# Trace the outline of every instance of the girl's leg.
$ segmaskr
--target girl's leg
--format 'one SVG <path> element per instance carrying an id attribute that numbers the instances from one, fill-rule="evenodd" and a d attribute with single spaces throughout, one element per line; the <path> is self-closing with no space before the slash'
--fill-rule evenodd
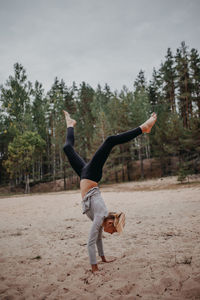
<path id="1" fill-rule="evenodd" d="M 86 164 L 85 161 L 77 154 L 73 147 L 74 145 L 74 128 L 72 127 L 68 127 L 67 130 L 67 134 L 66 143 L 63 148 L 64 151 L 71 165 L 74 170 L 78 175 L 80 178 L 82 169 Z"/>
<path id="2" fill-rule="evenodd" d="M 89 163 L 90 172 L 93 172 L 97 174 L 98 172 L 102 172 L 103 165 L 104 165 L 112 149 L 115 145 L 122 144 L 130 141 L 139 135 L 142 134 L 142 130 L 139 126 L 138 128 L 122 133 L 115 135 L 107 137 L 103 144 L 98 149 Z"/>
<path id="3" fill-rule="evenodd" d="M 100 147 L 94 155 L 92 159 L 89 163 L 86 168 L 88 168 L 88 172 L 92 178 L 96 178 L 98 182 L 101 178 L 103 166 L 105 163 L 112 149 L 115 145 L 122 144 L 130 141 L 139 135 L 143 133 L 150 133 L 152 127 L 155 123 L 157 118 L 157 116 L 154 112 L 149 119 L 139 127 L 117 135 L 109 136 L 105 141 Z"/>
<path id="4" fill-rule="evenodd" d="M 150 133 L 151 130 L 156 121 L 157 117 L 156 113 L 152 113 L 151 117 L 144 123 L 140 126 L 132 130 L 119 134 L 111 136 L 109 136 L 96 152 L 89 164 L 90 166 L 90 172 L 95 174 L 95 172 L 98 173 L 99 177 L 101 176 L 103 166 L 107 159 L 112 149 L 115 145 L 122 144 L 130 141 L 139 135 L 143 133 Z"/>

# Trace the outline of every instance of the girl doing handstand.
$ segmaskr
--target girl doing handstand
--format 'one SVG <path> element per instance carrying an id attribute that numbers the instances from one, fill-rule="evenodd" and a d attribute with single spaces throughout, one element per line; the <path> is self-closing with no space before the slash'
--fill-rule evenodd
<path id="1" fill-rule="evenodd" d="M 157 118 L 156 114 L 154 112 L 147 121 L 140 126 L 134 129 L 116 135 L 108 136 L 96 152 L 91 160 L 87 163 L 74 151 L 74 126 L 76 125 L 76 121 L 71 118 L 68 112 L 64 111 L 67 127 L 67 134 L 66 143 L 63 148 L 64 151 L 72 167 L 80 178 L 80 187 L 82 198 L 82 204 L 83 212 L 93 221 L 88 240 L 88 251 L 90 263 L 92 268 L 92 272 L 98 271 L 98 268 L 96 258 L 96 252 L 95 243 L 97 247 L 99 256 L 100 256 L 103 262 L 108 262 L 105 257 L 103 249 L 102 236 L 102 227 L 106 233 L 107 232 L 111 234 L 122 231 L 125 224 L 125 216 L 123 213 L 117 214 L 108 212 L 103 199 L 99 190 L 98 183 L 101 180 L 103 167 L 112 149 L 115 145 L 122 144 L 130 141 L 143 133 L 149 133 Z"/>

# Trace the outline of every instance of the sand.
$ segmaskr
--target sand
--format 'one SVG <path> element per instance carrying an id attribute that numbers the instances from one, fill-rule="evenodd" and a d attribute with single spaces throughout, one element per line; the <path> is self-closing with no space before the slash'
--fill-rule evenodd
<path id="1" fill-rule="evenodd" d="M 91 224 L 90 220 L 81 213 L 81 197 L 78 191 L 72 191 L 5 198 L 0 200 L 0 300 L 23 299 L 59 299 L 103 300 L 116 299 L 169 300 L 200 299 L 200 184 L 182 185 L 177 185 L 174 178 L 159 180 L 153 180 L 143 183 L 128 183 L 108 186 L 101 189 L 103 197 L 109 210 L 124 211 L 126 215 L 126 226 L 123 235 L 103 233 L 103 238 L 105 254 L 108 259 L 117 258 L 113 263 L 99 263 L 99 273 L 91 274 L 87 251 L 87 239 Z"/>

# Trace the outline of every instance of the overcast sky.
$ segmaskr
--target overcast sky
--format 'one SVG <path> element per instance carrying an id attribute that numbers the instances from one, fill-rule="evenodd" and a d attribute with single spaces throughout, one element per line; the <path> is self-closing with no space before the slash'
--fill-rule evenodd
<path id="1" fill-rule="evenodd" d="M 144 70 L 148 81 L 151 77 L 153 67 L 158 68 L 165 55 L 169 46 L 174 54 L 183 39 L 190 48 L 196 48 L 200 53 L 200 0 L 54 0 L 0 0 L 0 84 L 4 84 L 9 75 L 13 74 L 13 65 L 17 62 L 21 63 L 27 71 L 28 79 L 33 82 L 37 80 L 42 83 L 46 91 L 50 88 L 56 75 L 59 79 L 63 78 L 67 85 L 71 86 L 74 80 L 78 85 L 83 81 L 90 84 L 94 89 L 99 82 L 102 86 L 107 82 L 112 90 L 116 89 L 120 90 L 124 84 L 131 89 L 134 81 L 140 69 Z"/>

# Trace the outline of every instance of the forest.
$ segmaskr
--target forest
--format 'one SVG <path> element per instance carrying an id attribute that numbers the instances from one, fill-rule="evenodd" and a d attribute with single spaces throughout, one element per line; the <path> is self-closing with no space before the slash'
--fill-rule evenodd
<path id="1" fill-rule="evenodd" d="M 169 47 L 158 69 L 153 68 L 151 79 L 147 82 L 144 69 L 140 71 L 133 82 L 132 91 L 125 86 L 119 91 L 113 91 L 107 83 L 103 88 L 100 84 L 94 89 L 87 82 L 83 82 L 78 86 L 74 81 L 70 87 L 65 84 L 64 80 L 56 77 L 49 91 L 45 92 L 42 83 L 37 81 L 33 83 L 28 80 L 25 68 L 18 62 L 14 64 L 14 72 L 0 87 L 0 186 L 10 186 L 11 190 L 18 186 L 23 186 L 25 193 L 29 193 L 34 185 L 44 182 L 51 182 L 59 179 L 63 179 L 63 190 L 79 185 L 79 179 L 71 168 L 63 151 L 66 133 L 66 125 L 63 113 L 63 109 L 68 111 L 77 122 L 75 130 L 75 149 L 86 161 L 90 159 L 98 147 L 108 135 L 116 134 L 138 126 L 148 118 L 154 110 L 157 114 L 157 122 L 151 133 L 139 136 L 131 142 L 117 146 L 113 150 L 104 168 L 102 183 L 129 181 L 161 176 L 178 175 L 178 179 L 182 181 L 189 176 L 200 172 L 200 56 L 196 49 L 188 47 L 183 41 L 174 54 Z"/>

